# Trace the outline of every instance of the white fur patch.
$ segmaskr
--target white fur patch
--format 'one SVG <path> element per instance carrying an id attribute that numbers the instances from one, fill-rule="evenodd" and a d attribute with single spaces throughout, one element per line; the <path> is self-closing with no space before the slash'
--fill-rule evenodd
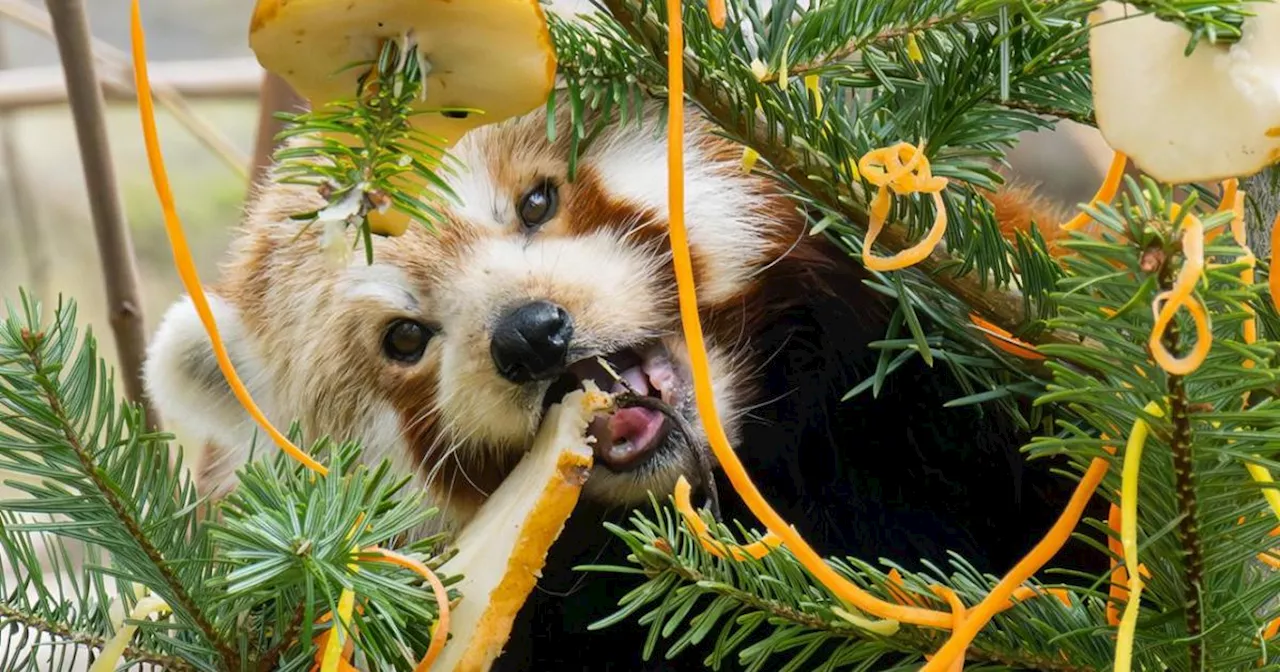
<path id="1" fill-rule="evenodd" d="M 221 489 L 247 456 L 258 429 L 232 394 L 218 367 L 209 338 L 189 296 L 184 298 L 167 311 L 149 347 L 144 373 L 147 392 L 163 422 L 195 441 L 215 444 L 224 458 L 218 463 L 209 463 L 211 486 Z M 257 356 L 233 306 L 216 295 L 207 294 L 208 302 L 221 338 L 239 377 L 260 409 L 270 418 L 273 405 L 269 371 Z"/>
<path id="2" fill-rule="evenodd" d="M 742 290 L 767 250 L 767 241 L 762 234 L 776 224 L 753 214 L 763 206 L 762 199 L 746 190 L 744 180 L 707 161 L 687 134 L 685 142 L 685 219 L 690 246 L 705 258 L 712 271 L 698 287 L 700 296 L 713 303 L 731 298 Z M 666 141 L 647 128 L 612 134 L 589 154 L 590 165 L 596 169 L 607 192 L 669 217 L 669 190 Z"/>

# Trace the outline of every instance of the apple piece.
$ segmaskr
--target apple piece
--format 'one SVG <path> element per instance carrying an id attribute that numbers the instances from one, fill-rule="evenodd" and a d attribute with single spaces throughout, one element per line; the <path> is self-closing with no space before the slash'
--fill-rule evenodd
<path id="1" fill-rule="evenodd" d="M 1156 179 L 1170 183 L 1206 182 L 1248 176 L 1280 160 L 1280 3 L 1251 3 L 1248 8 L 1256 14 L 1242 23 L 1242 37 L 1235 45 L 1200 43 L 1190 55 L 1183 55 L 1191 34 L 1180 25 L 1158 19 L 1152 14 L 1128 16 L 1134 8 L 1109 0 L 1090 15 L 1090 49 L 1093 93 L 1097 125 L 1108 145 L 1130 157 L 1139 169 Z"/>
<path id="2" fill-rule="evenodd" d="M 283 78 L 315 107 L 354 97 L 362 71 L 351 64 L 376 59 L 385 41 L 411 37 L 424 66 L 423 99 L 416 109 L 465 108 L 474 112 L 416 114 L 410 121 L 417 129 L 437 137 L 446 150 L 470 129 L 527 114 L 546 102 L 554 86 L 557 63 L 546 17 L 539 0 L 258 0 L 251 19 L 249 42 L 263 68 Z M 408 227 L 408 217 L 394 208 L 369 214 L 375 234 L 400 235 Z M 424 191 L 429 188 L 424 179 L 415 181 Z"/>

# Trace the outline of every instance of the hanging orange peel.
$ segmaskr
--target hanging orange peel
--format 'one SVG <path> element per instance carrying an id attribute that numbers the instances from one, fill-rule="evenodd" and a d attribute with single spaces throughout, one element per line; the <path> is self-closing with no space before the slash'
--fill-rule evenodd
<path id="1" fill-rule="evenodd" d="M 272 425 L 255 403 L 234 369 L 220 335 L 201 282 L 180 221 L 164 164 L 156 128 L 154 107 L 148 75 L 146 56 L 145 37 L 140 14 L 139 0 L 132 0 L 131 29 L 134 75 L 145 145 L 154 183 L 163 212 L 164 222 L 179 276 L 209 337 L 217 363 L 233 394 L 249 414 L 281 449 L 311 470 L 322 475 L 327 475 L 328 470 L 302 451 Z"/>
<path id="2" fill-rule="evenodd" d="M 1096 207 L 1100 204 L 1109 203 L 1113 200 L 1118 192 L 1127 162 L 1127 157 L 1119 151 L 1115 151 L 1104 180 L 1090 202 L 1091 207 Z M 1081 211 L 1061 226 L 1061 228 L 1070 231 L 1077 231 L 1086 226 L 1092 219 L 1088 212 Z"/>
<path id="3" fill-rule="evenodd" d="M 410 121 L 417 130 L 430 135 L 446 150 L 469 130 L 528 113 L 546 102 L 553 89 L 557 64 L 546 18 L 539 0 L 496 0 L 454 2 L 445 0 L 258 0 L 251 19 L 249 43 L 263 68 L 278 75 L 315 106 L 348 99 L 357 91 L 360 71 L 347 66 L 376 58 L 385 40 L 409 38 L 416 41 L 414 57 L 419 58 L 424 70 L 422 99 Z M 397 236 L 407 229 L 409 217 L 391 208 L 369 214 L 374 233 Z M 413 187 L 429 188 L 423 176 L 414 176 Z"/>
<path id="4" fill-rule="evenodd" d="M 863 262 L 868 269 L 876 271 L 900 270 L 920 262 L 930 255 L 944 236 L 947 225 L 947 216 L 942 193 L 948 183 L 947 178 L 933 177 L 928 160 L 924 155 L 923 142 L 917 147 L 906 142 L 868 152 L 858 162 L 859 175 L 879 189 L 872 202 L 867 233 L 863 243 Z M 936 211 L 934 223 L 923 239 L 915 245 L 890 257 L 880 257 L 874 253 L 873 246 L 884 227 L 892 205 L 891 194 L 906 194 L 929 193 L 933 196 Z"/>
<path id="5" fill-rule="evenodd" d="M 668 106 L 668 164 L 669 230 L 683 334 L 688 348 L 696 402 L 712 452 L 735 490 L 752 513 L 801 565 L 838 599 L 855 608 L 882 619 L 940 629 L 951 629 L 956 623 L 952 613 L 885 601 L 871 594 L 838 573 L 771 506 L 756 487 L 729 442 L 717 411 L 698 306 L 684 213 L 683 145 L 684 129 L 684 106 L 674 103 Z M 993 615 L 1011 606 L 1013 597 L 1026 587 L 1021 585 L 1053 557 L 1067 540 L 1110 464 L 1103 458 L 1093 460 L 1060 518 L 1043 540 L 973 609 L 967 612 L 963 624 L 930 664 L 939 663 L 938 669 L 947 668 Z M 874 167 L 875 157 L 861 170 L 875 172 L 885 185 L 897 180 L 900 186 L 942 190 L 946 181 L 929 175 L 927 169 L 910 176 L 906 175 L 923 157 L 918 149 L 906 144 L 910 151 L 898 147 Z M 669 99 L 681 102 L 684 98 L 683 33 L 680 3 L 667 3 Z M 888 165 L 902 166 L 891 171 Z"/>
<path id="6" fill-rule="evenodd" d="M 551 407 L 531 447 L 513 471 L 491 495 L 455 538 L 457 553 L 441 567 L 443 573 L 462 576 L 456 587 L 463 597 L 453 613 L 454 639 L 446 646 L 439 661 L 441 670 L 449 672 L 483 672 L 493 664 L 510 636 L 515 617 L 533 589 L 545 563 L 546 556 L 575 507 L 593 464 L 593 451 L 585 437 L 588 425 L 597 414 L 612 409 L 612 398 L 589 384 L 586 390 L 575 390 Z"/>
<path id="7" fill-rule="evenodd" d="M 1204 361 L 1212 345 L 1212 334 L 1206 309 L 1193 292 L 1204 271 L 1204 228 L 1198 217 L 1188 212 L 1184 220 L 1182 242 L 1183 262 L 1172 289 L 1160 293 L 1154 298 L 1152 306 L 1155 321 L 1148 344 L 1155 362 L 1171 375 L 1187 375 L 1195 371 Z M 1182 307 L 1186 308 L 1194 320 L 1197 336 L 1195 345 L 1188 354 L 1176 359 L 1163 344 L 1164 333 L 1177 312 Z M 1175 203 L 1173 217 L 1178 216 L 1180 208 Z"/>

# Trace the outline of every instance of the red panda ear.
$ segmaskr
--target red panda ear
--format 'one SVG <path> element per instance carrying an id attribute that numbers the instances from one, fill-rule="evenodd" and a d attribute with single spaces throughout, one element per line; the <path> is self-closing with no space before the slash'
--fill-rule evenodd
<path id="1" fill-rule="evenodd" d="M 201 484 L 202 488 L 224 489 L 234 473 L 212 473 L 208 467 L 212 462 L 227 463 L 229 469 L 245 460 L 224 459 L 228 453 L 242 452 L 247 456 L 254 442 L 256 426 L 235 398 L 219 367 L 205 329 L 190 299 L 185 297 L 166 312 L 149 346 L 144 368 L 146 391 L 160 417 L 161 424 L 188 447 L 203 449 L 201 476 L 218 482 Z M 268 372 L 255 354 L 256 350 L 235 306 L 217 295 L 207 294 L 209 305 L 233 366 L 257 403 L 271 418 L 271 385 Z"/>

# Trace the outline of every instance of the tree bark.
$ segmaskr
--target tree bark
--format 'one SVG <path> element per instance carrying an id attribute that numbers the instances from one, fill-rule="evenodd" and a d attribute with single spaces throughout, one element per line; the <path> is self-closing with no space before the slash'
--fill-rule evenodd
<path id="1" fill-rule="evenodd" d="M 1270 256 L 1272 227 L 1280 210 L 1280 167 L 1273 166 L 1241 181 L 1240 187 L 1246 194 L 1246 225 L 1250 247 L 1259 259 L 1265 259 Z"/>
<path id="2" fill-rule="evenodd" d="M 136 264 L 131 237 L 122 210 L 117 182 L 114 172 L 104 113 L 105 105 L 101 86 L 96 73 L 91 34 L 83 0 L 47 0 L 66 82 L 69 103 L 74 120 L 104 280 L 110 323 L 115 339 L 118 364 L 127 399 L 143 406 L 149 426 L 159 428 L 160 418 L 146 398 L 142 380 L 142 371 L 147 341 Z"/>

